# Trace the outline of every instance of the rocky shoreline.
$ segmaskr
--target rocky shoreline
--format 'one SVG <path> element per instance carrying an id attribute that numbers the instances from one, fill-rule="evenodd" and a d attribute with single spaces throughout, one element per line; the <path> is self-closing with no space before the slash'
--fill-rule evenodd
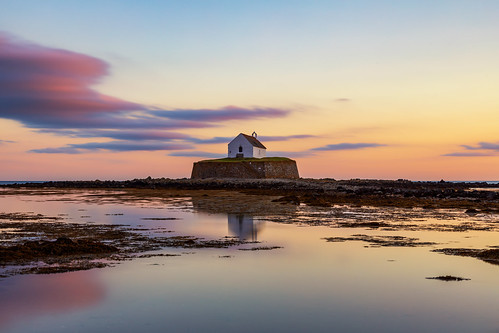
<path id="1" fill-rule="evenodd" d="M 21 274 L 49 274 L 100 268 L 116 265 L 120 262 L 136 258 L 155 257 L 166 257 L 180 256 L 186 253 L 158 253 L 157 250 L 178 248 L 192 250 L 204 248 L 227 248 L 242 245 L 260 243 L 256 241 L 246 241 L 227 236 L 220 239 L 207 239 L 186 235 L 164 236 L 172 232 L 164 227 L 149 228 L 145 227 L 135 228 L 127 225 L 115 224 L 76 223 L 66 221 L 61 217 L 22 213 L 0 213 L 0 279 Z M 256 247 L 248 250 L 257 250 L 264 249 Z"/>
<path id="2" fill-rule="evenodd" d="M 433 208 L 460 208 L 469 209 L 469 214 L 491 211 L 499 211 L 499 184 L 491 184 L 484 182 L 468 182 L 458 183 L 441 181 L 437 182 L 415 182 L 407 180 L 369 180 L 359 179 L 345 180 L 323 179 L 218 179 L 214 178 L 206 179 L 178 179 L 160 178 L 154 179 L 150 177 L 143 179 L 137 179 L 122 181 L 53 181 L 42 183 L 34 183 L 3 185 L 0 188 L 34 188 L 87 189 L 129 189 L 206 190 L 230 190 L 253 194 L 283 196 L 281 202 L 295 204 L 304 203 L 313 206 L 322 206 L 326 207 L 338 204 L 349 204 L 365 206 L 391 206 L 408 208 L 412 207 Z"/>
<path id="3" fill-rule="evenodd" d="M 159 202 L 198 212 L 248 215 L 279 223 L 340 228 L 378 230 L 380 234 L 356 234 L 323 238 L 329 242 L 364 242 L 366 247 L 435 247 L 439 243 L 398 235 L 384 235 L 383 232 L 428 231 L 462 232 L 471 231 L 497 232 L 499 228 L 497 221 L 499 214 L 499 185 L 484 183 L 420 182 L 379 180 L 285 179 L 160 179 L 146 178 L 126 181 L 65 181 L 6 185 L 0 186 L 0 194 L 6 196 L 53 195 L 77 202 L 126 204 Z M 0 278 L 20 274 L 45 274 L 112 266 L 121 261 L 146 256 L 178 256 L 183 253 L 139 253 L 176 248 L 188 249 L 236 247 L 248 243 L 234 238 L 207 240 L 187 235 L 166 236 L 162 233 L 175 232 L 165 227 L 151 228 L 135 228 L 125 225 L 104 225 L 66 221 L 60 216 L 46 216 L 34 213 L 0 213 L 0 229 L 7 230 L 0 238 Z M 498 263 L 498 247 L 488 247 L 480 250 L 447 248 L 434 250 L 443 254 L 473 257 L 494 264 Z M 281 247 L 272 245 L 240 249 L 242 251 L 273 250 Z M 176 220 L 172 216 L 153 217 L 143 216 L 140 220 Z M 159 233 L 153 237 L 147 236 L 148 232 Z M 80 192 L 76 199 L 70 196 Z M 121 212 L 105 215 L 123 215 Z"/>

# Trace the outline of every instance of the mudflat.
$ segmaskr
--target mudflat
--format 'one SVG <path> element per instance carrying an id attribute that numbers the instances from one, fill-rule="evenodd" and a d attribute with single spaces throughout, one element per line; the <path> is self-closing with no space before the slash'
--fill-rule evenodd
<path id="1" fill-rule="evenodd" d="M 415 182 L 403 179 L 397 180 L 381 180 L 359 179 L 345 180 L 323 179 L 242 179 L 232 178 L 186 179 L 153 178 L 149 177 L 144 179 L 137 179 L 122 181 L 63 181 L 6 185 L 0 186 L 0 188 L 33 188 L 98 189 L 130 189 L 197 190 L 219 190 L 236 191 L 255 195 L 276 196 L 285 196 L 280 200 L 298 204 L 302 202 L 308 205 L 328 207 L 338 204 L 348 204 L 368 206 L 384 206 L 410 208 L 415 207 L 430 208 L 466 208 L 471 215 L 480 211 L 499 212 L 499 184 L 491 184 L 484 182 L 447 182 L 442 180 L 438 182 Z"/>
<path id="2" fill-rule="evenodd" d="M 429 247 L 432 251 L 448 255 L 473 257 L 493 264 L 499 263 L 496 245 L 484 248 L 451 248 L 437 242 L 425 241 L 403 235 L 404 232 L 438 231 L 447 232 L 499 232 L 499 193 L 495 185 L 484 183 L 423 182 L 371 180 L 357 180 L 339 181 L 327 179 L 269 180 L 213 179 L 157 179 L 148 178 L 126 181 L 70 181 L 1 186 L 0 197 L 24 196 L 94 204 L 137 204 L 157 202 L 184 209 L 211 214 L 234 214 L 241 216 L 245 214 L 277 223 L 349 229 L 355 232 L 347 237 L 325 237 L 326 242 L 363 242 L 369 247 Z M 179 234 L 167 227 L 132 226 L 124 224 L 78 223 L 66 220 L 63 213 L 49 216 L 35 212 L 0 213 L 0 265 L 3 277 L 20 274 L 44 274 L 113 266 L 121 261 L 148 256 L 179 256 L 183 253 L 164 253 L 165 250 L 179 248 L 188 251 L 204 248 L 234 248 L 245 251 L 274 250 L 282 247 L 275 244 L 257 245 L 258 241 L 250 241 L 227 236 L 216 239 L 206 239 L 188 234 Z M 166 222 L 178 219 L 170 216 L 142 216 L 140 221 Z M 373 231 L 402 233 L 402 235 L 372 235 Z M 359 228 L 370 233 L 358 232 Z M 124 215 L 116 213 L 107 215 Z"/>

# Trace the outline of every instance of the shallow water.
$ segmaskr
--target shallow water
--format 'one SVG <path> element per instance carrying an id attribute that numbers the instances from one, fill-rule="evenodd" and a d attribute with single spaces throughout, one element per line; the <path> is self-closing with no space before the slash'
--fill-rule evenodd
<path id="1" fill-rule="evenodd" d="M 443 255 L 429 250 L 444 247 L 468 247 L 481 248 L 498 244 L 497 231 L 470 230 L 463 232 L 411 229 L 392 230 L 332 227 L 326 222 L 330 209 L 280 206 L 274 211 L 255 208 L 259 201 L 252 198 L 237 205 L 209 205 L 219 199 L 226 203 L 236 199 L 236 194 L 232 193 L 194 197 L 187 194 L 154 198 L 141 197 L 116 199 L 117 192 L 75 190 L 2 195 L 0 190 L 0 212 L 32 212 L 62 217 L 69 222 L 126 224 L 151 228 L 166 227 L 176 235 L 186 235 L 217 239 L 230 235 L 262 242 L 257 246 L 283 246 L 269 251 L 240 251 L 239 248 L 251 248 L 254 244 L 223 249 L 165 249 L 160 252 L 182 254 L 176 257 L 141 258 L 123 262 L 113 267 L 50 275 L 23 275 L 0 279 L 0 331 L 5 332 L 164 332 L 194 332 L 203 331 L 226 332 L 282 331 L 295 332 L 313 331 L 318 332 L 499 332 L 499 267 L 476 259 Z M 364 242 L 326 242 L 323 237 L 347 237 L 354 234 L 404 236 L 439 243 L 431 246 L 417 247 L 373 247 Z M 469 217 L 460 213 L 450 212 L 432 220 L 427 217 L 402 222 L 409 224 L 455 224 L 471 220 L 477 223 L 497 223 L 495 216 Z M 448 282 L 424 279 L 439 275 L 454 275 L 470 278 L 470 281 Z M 174 220 L 158 220 L 149 218 L 178 218 Z M 312 226 L 308 222 L 311 218 L 316 220 Z M 359 213 L 347 211 L 346 216 Z M 282 219 L 277 223 L 276 212 Z"/>

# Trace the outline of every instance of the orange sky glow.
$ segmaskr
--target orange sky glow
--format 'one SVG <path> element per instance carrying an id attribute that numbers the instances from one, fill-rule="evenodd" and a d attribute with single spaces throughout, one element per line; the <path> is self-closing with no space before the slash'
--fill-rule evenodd
<path id="1" fill-rule="evenodd" d="M 193 161 L 226 156 L 228 142 L 239 133 L 257 132 L 269 155 L 287 156 L 296 160 L 301 177 L 346 179 L 359 178 L 430 180 L 499 180 L 499 94 L 499 46 L 497 42 L 499 3 L 482 0 L 479 5 L 459 1 L 425 2 L 386 2 L 376 6 L 366 1 L 293 2 L 281 1 L 242 3 L 229 2 L 203 3 L 160 2 L 152 6 L 110 1 L 104 5 L 95 1 L 58 5 L 48 1 L 49 10 L 33 0 L 32 6 L 11 2 L 0 12 L 0 180 L 28 180 L 125 179 L 150 177 L 189 178 Z"/>

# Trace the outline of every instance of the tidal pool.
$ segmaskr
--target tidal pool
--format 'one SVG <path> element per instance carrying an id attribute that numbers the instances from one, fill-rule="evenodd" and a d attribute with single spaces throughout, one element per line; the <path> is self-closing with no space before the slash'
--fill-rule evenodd
<path id="1" fill-rule="evenodd" d="M 165 248 L 153 252 L 180 255 L 145 257 L 119 262 L 112 267 L 46 275 L 17 275 L 0 279 L 0 331 L 5 332 L 218 332 L 309 332 L 499 332 L 499 266 L 473 258 L 450 256 L 430 250 L 442 248 L 482 248 L 499 245 L 497 226 L 499 217 L 492 215 L 469 216 L 460 211 L 434 211 L 346 207 L 319 208 L 271 203 L 272 197 L 249 196 L 235 192 L 211 191 L 180 191 L 22 190 L 0 190 L 0 213 L 30 213 L 61 217 L 62 221 L 95 224 L 123 224 L 146 229 L 140 232 L 152 235 L 166 229 L 173 235 L 218 239 L 228 236 L 258 242 L 223 248 Z M 385 246 L 360 240 L 329 242 L 324 238 L 349 238 L 359 234 L 367 236 L 414 238 L 425 244 L 416 246 Z M 446 275 L 463 277 L 471 280 L 445 282 L 425 278 Z M 377 225 L 354 226 L 356 223 L 384 222 Z M 452 226 L 471 226 L 462 230 Z M 269 249 L 245 251 L 257 247 Z"/>

